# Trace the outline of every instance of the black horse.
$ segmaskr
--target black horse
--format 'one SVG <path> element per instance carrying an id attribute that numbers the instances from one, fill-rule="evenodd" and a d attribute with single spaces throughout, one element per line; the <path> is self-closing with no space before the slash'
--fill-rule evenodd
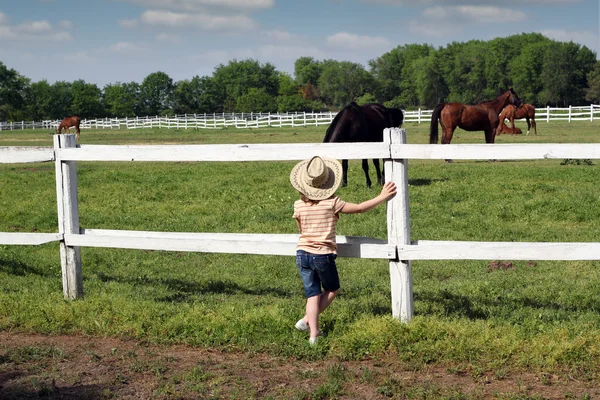
<path id="1" fill-rule="evenodd" d="M 383 142 L 383 132 L 385 128 L 400 127 L 404 120 L 404 114 L 401 109 L 389 108 L 377 103 L 372 103 L 361 106 L 354 102 L 351 102 L 338 113 L 327 130 L 325 137 L 323 142 L 330 143 L 373 142 Z M 365 173 L 367 186 L 370 188 L 372 183 L 369 176 L 369 168 L 367 159 L 362 159 L 362 167 Z M 376 169 L 378 183 L 383 185 L 383 177 L 379 162 L 379 159 L 373 159 L 373 163 Z M 347 182 L 348 160 L 342 160 L 343 174 L 342 186 L 347 186 Z"/>

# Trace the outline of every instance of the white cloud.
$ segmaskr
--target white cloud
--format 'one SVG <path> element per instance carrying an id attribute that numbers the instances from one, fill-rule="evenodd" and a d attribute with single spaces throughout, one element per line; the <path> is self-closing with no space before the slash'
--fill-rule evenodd
<path id="1" fill-rule="evenodd" d="M 413 21 L 409 21 L 408 28 L 409 32 L 416 34 L 418 37 L 423 36 L 430 38 L 444 38 L 451 37 L 464 30 L 462 26 L 437 22 Z"/>
<path id="2" fill-rule="evenodd" d="M 118 21 L 119 25 L 124 28 L 134 28 L 138 26 L 139 21 L 135 19 L 123 19 Z"/>
<path id="3" fill-rule="evenodd" d="M 175 44 L 183 42 L 182 38 L 176 35 L 171 34 L 162 32 L 164 33 L 157 34 L 156 39 L 157 41 L 162 43 L 166 43 Z"/>
<path id="4" fill-rule="evenodd" d="M 272 8 L 275 4 L 275 0 L 121 0 L 151 8 L 156 8 L 181 11 L 193 12 L 204 11 L 207 7 L 218 8 L 224 8 L 238 10 L 246 10 Z"/>
<path id="5" fill-rule="evenodd" d="M 518 22 L 526 19 L 526 15 L 521 12 L 509 9 L 489 6 L 450 6 L 448 7 L 434 7 L 428 8 L 424 11 L 423 15 L 427 18 L 435 20 L 452 20 L 457 23 L 462 21 L 467 22 L 489 23 L 500 22 Z"/>
<path id="6" fill-rule="evenodd" d="M 13 28 L 15 32 L 25 34 L 43 34 L 52 31 L 52 27 L 48 21 L 32 21 L 30 22 L 26 22 L 17 26 L 14 26 Z"/>
<path id="7" fill-rule="evenodd" d="M 390 43 L 386 38 L 379 36 L 362 36 L 345 32 L 339 32 L 326 38 L 326 44 L 329 46 L 350 49 L 368 49 L 389 47 Z"/>
<path id="8" fill-rule="evenodd" d="M 570 31 L 554 29 L 544 30 L 540 32 L 545 36 L 552 39 L 562 42 L 567 42 L 572 41 L 579 44 L 584 45 L 590 49 L 597 52 L 597 55 L 600 55 L 600 34 L 596 32 L 584 31 Z"/>
<path id="9" fill-rule="evenodd" d="M 273 30 L 269 31 L 265 31 L 261 32 L 261 35 L 266 37 L 269 39 L 271 39 L 279 41 L 287 41 L 294 40 L 300 38 L 300 36 L 295 34 L 291 34 L 290 32 L 281 30 Z"/>
<path id="10" fill-rule="evenodd" d="M 174 27 L 194 27 L 206 30 L 244 30 L 256 28 L 256 23 L 251 19 L 243 15 L 223 16 L 215 16 L 203 14 L 178 13 L 169 11 L 147 10 L 140 17 L 141 21 L 149 25 L 156 25 Z"/>
<path id="11" fill-rule="evenodd" d="M 68 20 L 61 20 L 58 25 L 62 28 L 65 29 L 71 29 L 73 26 L 72 22 Z"/>
<path id="12" fill-rule="evenodd" d="M 268 45 L 266 46 L 262 46 L 257 50 L 257 54 L 261 59 L 274 60 L 270 62 L 277 60 L 288 60 L 294 61 L 300 57 L 305 56 L 312 57 L 316 59 L 326 58 L 327 54 L 315 47 L 299 46 L 282 46 Z"/>
<path id="13" fill-rule="evenodd" d="M 109 50 L 114 53 L 123 54 L 124 54 L 138 53 L 146 50 L 142 47 L 137 45 L 131 42 L 117 42 L 109 47 Z"/>
<path id="14" fill-rule="evenodd" d="M 38 21 L 30 21 L 24 22 L 18 25 L 12 25 L 8 24 L 8 19 L 5 14 L 0 14 L 0 39 L 11 41 L 44 41 L 63 42 L 73 40 L 72 36 L 67 32 L 55 29 L 47 20 Z"/>

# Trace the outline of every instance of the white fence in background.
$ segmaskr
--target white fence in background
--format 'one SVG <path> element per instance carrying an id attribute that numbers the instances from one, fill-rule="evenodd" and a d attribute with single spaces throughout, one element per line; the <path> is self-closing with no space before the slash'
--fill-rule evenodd
<path id="1" fill-rule="evenodd" d="M 183 129 L 220 129 L 230 127 L 241 128 L 288 127 L 300 127 L 329 125 L 337 113 L 333 112 L 297 112 L 293 113 L 221 113 L 187 114 L 170 117 L 148 116 L 144 117 L 83 119 L 80 126 L 81 129 L 129 129 L 152 128 Z M 591 105 L 589 106 L 571 106 L 563 108 L 553 108 L 549 107 L 536 109 L 536 120 L 549 122 L 561 120 L 572 121 L 589 121 L 600 120 L 600 105 Z M 46 120 L 40 121 L 0 122 L 0 131 L 7 130 L 40 129 L 55 131 L 61 120 Z M 420 109 L 415 111 L 405 111 L 405 123 L 430 123 L 432 110 L 424 110 Z"/>
<path id="2" fill-rule="evenodd" d="M 399 193 L 387 203 L 387 240 L 364 237 L 337 237 L 340 257 L 351 257 L 385 259 L 389 260 L 393 316 L 407 322 L 413 317 L 412 260 L 450 259 L 511 260 L 600 260 L 600 243 L 521 242 L 411 241 L 408 172 L 408 159 L 530 160 L 541 159 L 600 159 L 600 144 L 474 144 L 454 145 L 406 144 L 406 132 L 403 128 L 385 129 L 384 142 L 370 143 L 253 144 L 215 145 L 77 145 L 74 135 L 54 135 L 54 148 L 36 147 L 0 147 L 0 163 L 55 162 L 58 215 L 58 233 L 26 233 L 0 232 L 0 245 L 36 245 L 59 241 L 61 260 L 64 298 L 73 299 L 83 296 L 83 286 L 80 247 L 95 247 L 197 252 L 281 255 L 294 256 L 298 235 L 282 234 L 186 233 L 83 229 L 79 225 L 77 161 L 118 162 L 217 162 L 304 160 L 317 154 L 338 159 L 384 158 L 386 181 L 395 181 Z"/>

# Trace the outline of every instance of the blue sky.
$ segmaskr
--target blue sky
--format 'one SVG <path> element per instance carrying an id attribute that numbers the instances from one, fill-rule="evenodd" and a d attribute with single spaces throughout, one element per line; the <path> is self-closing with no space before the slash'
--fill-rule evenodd
<path id="1" fill-rule="evenodd" d="M 233 60 L 254 59 L 262 63 L 271 62 L 278 70 L 293 74 L 293 61 L 302 56 L 309 56 L 318 60 L 333 59 L 360 63 L 367 67 L 369 61 L 400 45 L 419 43 L 442 47 L 452 42 L 463 42 L 473 39 L 487 40 L 522 33 L 539 32 L 552 39 L 580 43 L 600 54 L 600 0 L 505 0 L 501 2 L 465 0 L 134 0 L 1 0 L 0 5 L 0 61 L 34 81 L 45 79 L 52 83 L 59 80 L 70 81 L 80 79 L 103 86 L 109 83 L 135 81 L 140 83 L 149 73 L 164 71 L 176 81 L 212 74 L 216 66 Z"/>

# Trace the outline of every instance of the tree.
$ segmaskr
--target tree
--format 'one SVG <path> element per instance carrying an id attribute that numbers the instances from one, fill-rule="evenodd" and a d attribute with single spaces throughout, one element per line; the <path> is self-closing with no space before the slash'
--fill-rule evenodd
<path id="1" fill-rule="evenodd" d="M 418 60 L 413 63 L 414 67 L 415 90 L 418 97 L 418 104 L 431 108 L 442 102 L 448 96 L 448 90 L 442 73 L 440 69 L 440 60 L 441 56 L 439 52 L 431 52 L 428 56 Z"/>
<path id="2" fill-rule="evenodd" d="M 374 85 L 374 81 L 372 76 L 362 65 L 346 61 L 332 63 L 325 68 L 319 80 L 319 86 L 321 94 L 328 104 L 341 108 L 365 93 L 373 90 Z"/>
<path id="3" fill-rule="evenodd" d="M 166 73 L 159 71 L 148 75 L 143 81 L 141 85 L 141 100 L 146 114 L 151 115 L 162 115 L 168 112 L 172 111 L 174 86 L 173 81 Z"/>
<path id="4" fill-rule="evenodd" d="M 220 64 L 215 70 L 213 76 L 216 92 L 220 96 L 217 100 L 219 104 L 223 104 L 223 111 L 227 112 L 234 111 L 237 107 L 237 99 L 247 94 L 250 88 L 263 89 L 265 93 L 275 99 L 278 94 L 279 82 L 279 75 L 274 66 L 269 63 L 262 65 L 256 60 L 249 59 L 241 61 L 233 60 L 227 65 Z"/>
<path id="5" fill-rule="evenodd" d="M 179 81 L 176 86 L 174 96 L 174 109 L 177 114 L 194 113 L 221 112 L 223 109 L 222 104 L 218 104 L 219 93 L 214 79 L 210 77 L 201 77 L 195 76 L 189 81 Z"/>
<path id="6" fill-rule="evenodd" d="M 277 111 L 277 103 L 275 98 L 269 94 L 265 88 L 249 88 L 247 93 L 238 97 L 236 101 L 236 112 L 273 112 Z"/>
<path id="7" fill-rule="evenodd" d="M 91 118 L 104 116 L 104 109 L 101 100 L 102 91 L 95 84 L 91 84 L 81 80 L 76 80 L 71 84 L 72 103 L 71 108 L 72 114 L 76 115 L 82 118 Z"/>
<path id="8" fill-rule="evenodd" d="M 21 111 L 24 105 L 24 100 L 25 90 L 29 84 L 29 80 L 17 73 L 16 70 L 7 68 L 1 61 L 0 64 L 0 120 L 22 119 L 25 114 Z"/>
<path id="9" fill-rule="evenodd" d="M 63 120 L 62 119 L 73 114 L 71 110 L 72 98 L 71 87 L 71 83 L 63 81 L 56 81 L 52 86 L 52 95 L 51 118 Z"/>
<path id="10" fill-rule="evenodd" d="M 140 86 L 137 82 L 123 83 L 118 82 L 114 84 L 109 84 L 104 87 L 103 94 L 103 104 L 106 112 L 109 116 L 122 118 L 123 117 L 132 117 L 138 115 L 140 108 Z"/>
<path id="11" fill-rule="evenodd" d="M 585 99 L 590 102 L 596 104 L 600 104 L 600 61 L 597 61 L 594 67 L 594 69 L 587 74 L 587 83 L 588 87 L 586 90 L 586 94 Z"/>
<path id="12" fill-rule="evenodd" d="M 323 71 L 324 65 L 322 62 L 316 61 L 311 57 L 300 57 L 295 61 L 294 68 L 294 75 L 296 80 L 299 85 L 303 86 L 309 84 L 313 85 L 317 85 L 320 77 Z"/>
<path id="13" fill-rule="evenodd" d="M 32 83 L 27 89 L 25 97 L 26 108 L 28 117 L 34 120 L 44 120 L 53 119 L 52 110 L 54 98 L 53 97 L 53 87 L 45 80 Z"/>

